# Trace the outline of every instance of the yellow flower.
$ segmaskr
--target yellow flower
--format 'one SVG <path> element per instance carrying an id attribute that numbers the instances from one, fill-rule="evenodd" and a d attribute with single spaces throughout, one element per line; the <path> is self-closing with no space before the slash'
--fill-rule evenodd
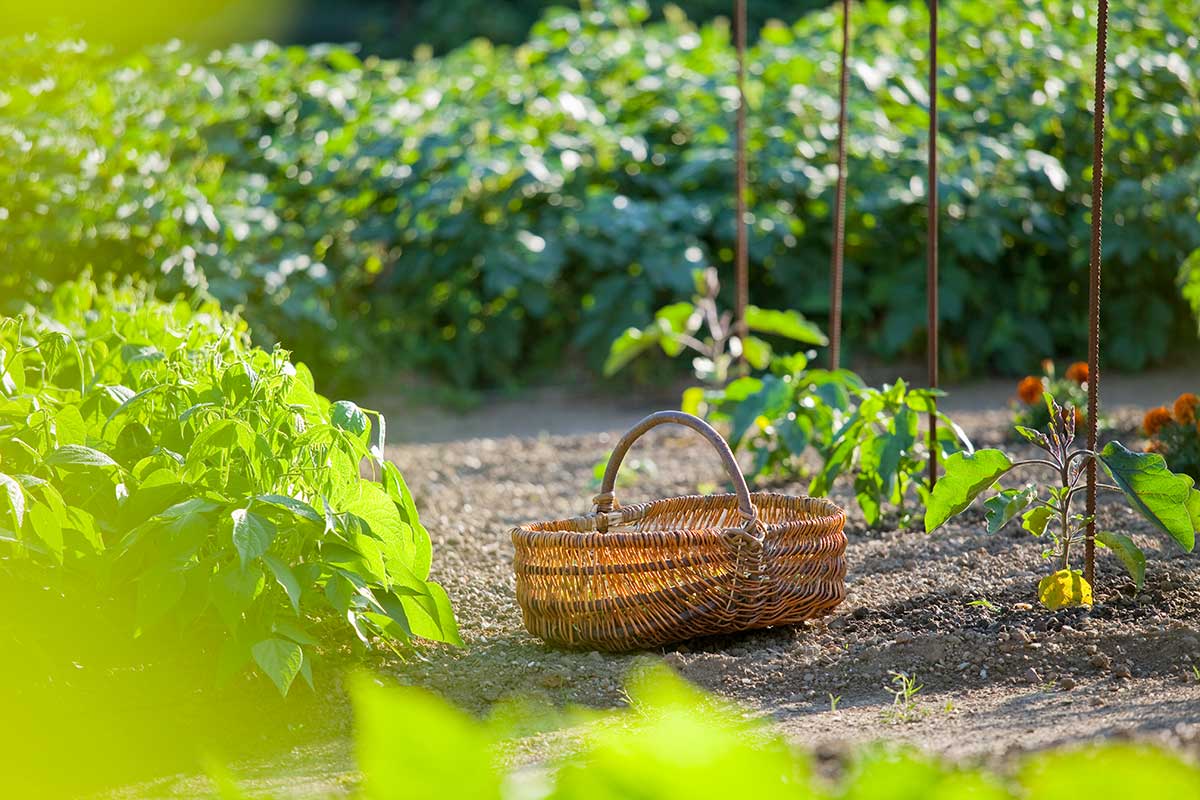
<path id="1" fill-rule="evenodd" d="M 1027 376 L 1019 382 L 1017 390 L 1020 400 L 1027 405 L 1035 405 L 1041 400 L 1044 390 L 1042 380 L 1033 376 Z"/>
<path id="2" fill-rule="evenodd" d="M 1092 588 L 1078 571 L 1063 569 L 1043 578 L 1038 584 L 1038 599 L 1045 607 L 1052 610 L 1069 607 L 1092 606 Z"/>
<path id="3" fill-rule="evenodd" d="M 1147 412 L 1144 417 L 1142 427 L 1146 436 L 1154 437 L 1161 430 L 1163 426 L 1171 422 L 1172 418 L 1171 412 L 1166 407 L 1157 407 Z"/>
<path id="4" fill-rule="evenodd" d="M 1183 393 L 1176 400 L 1173 407 L 1174 417 L 1180 424 L 1188 425 L 1197 422 L 1196 409 L 1200 404 L 1200 397 L 1192 393 Z"/>

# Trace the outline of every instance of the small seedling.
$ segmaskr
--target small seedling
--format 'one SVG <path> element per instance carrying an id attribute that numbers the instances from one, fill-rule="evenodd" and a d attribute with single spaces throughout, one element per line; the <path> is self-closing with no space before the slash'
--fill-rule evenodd
<path id="1" fill-rule="evenodd" d="M 690 302 L 677 302 L 659 309 L 652 323 L 644 329 L 629 328 L 612 344 L 604 368 L 605 377 L 613 375 L 644 353 L 657 347 L 669 357 L 677 357 L 690 350 L 694 355 L 692 362 L 696 378 L 711 388 L 725 387 L 741 359 L 755 369 L 766 369 L 773 357 L 773 349 L 766 340 L 751 335 L 739 336 L 731 311 L 719 308 L 720 284 L 716 267 L 694 271 L 695 294 Z M 828 341 L 819 328 L 795 311 L 780 311 L 747 306 L 743 320 L 746 330 L 765 335 L 786 338 L 803 345 L 825 345 Z"/>
<path id="2" fill-rule="evenodd" d="M 1113 483 L 1097 482 L 1097 488 L 1121 493 L 1132 507 L 1186 551 L 1193 550 L 1196 532 L 1200 527 L 1200 496 L 1191 477 L 1170 472 L 1160 454 L 1133 452 L 1114 440 L 1098 452 L 1087 448 L 1073 448 L 1077 416 L 1072 406 L 1061 407 L 1048 393 L 1044 397 L 1051 421 L 1045 433 L 1021 426 L 1016 431 L 1046 453 L 1043 457 L 1014 461 L 997 448 L 955 454 L 945 461 L 945 476 L 927 496 L 925 527 L 930 533 L 967 508 L 983 492 L 994 485 L 999 491 L 985 502 L 988 533 L 995 533 L 1019 515 L 1022 527 L 1036 537 L 1046 536 L 1053 542 L 1044 555 L 1057 561 L 1057 570 L 1038 583 L 1038 598 L 1049 609 L 1092 604 L 1092 588 L 1079 571 L 1070 569 L 1073 546 L 1084 541 L 1091 518 L 1072 511 L 1072 502 L 1087 489 L 1087 467 L 1102 467 Z M 1113 551 L 1141 590 L 1145 574 L 1145 556 L 1128 535 L 1104 530 L 1095 534 L 1095 542 Z M 1031 482 L 1022 488 L 1000 489 L 998 479 L 1021 467 L 1039 467 L 1051 471 L 1058 479 L 1053 483 Z"/>
<path id="3" fill-rule="evenodd" d="M 830 711 L 835 713 L 838 709 L 838 705 L 841 700 L 841 695 L 836 696 L 831 693 L 827 693 L 830 701 Z"/>
<path id="4" fill-rule="evenodd" d="M 981 598 L 968 603 L 969 606 L 978 607 L 982 608 L 988 612 L 997 613 L 1001 610 L 998 606 L 985 598 Z"/>
<path id="5" fill-rule="evenodd" d="M 893 697 L 892 707 L 883 709 L 883 716 L 885 721 L 891 724 L 909 723 L 921 719 L 924 715 L 924 711 L 915 700 L 916 695 L 922 690 L 923 686 L 917 682 L 916 676 L 897 671 L 890 671 L 891 678 L 890 685 L 884 687 Z"/>

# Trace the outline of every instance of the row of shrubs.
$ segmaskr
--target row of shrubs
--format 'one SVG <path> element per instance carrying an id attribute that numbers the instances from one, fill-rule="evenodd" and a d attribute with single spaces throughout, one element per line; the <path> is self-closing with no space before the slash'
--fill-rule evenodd
<path id="1" fill-rule="evenodd" d="M 99 674 L 135 651 L 134 640 L 167 643 L 178 659 L 234 676 L 249 666 L 268 676 L 284 695 L 298 677 L 312 683 L 318 643 L 379 642 L 400 651 L 414 638 L 459 641 L 446 592 L 429 578 L 432 545 L 401 474 L 383 455 L 384 420 L 348 401 L 332 403 L 315 391 L 310 371 L 283 351 L 251 347 L 244 324 L 212 303 L 160 302 L 133 286 L 99 289 L 87 280 L 59 285 L 44 308 L 0 318 L 0 595 L 6 608 L 21 609 L 0 622 L 0 640 L 19 642 L 36 682 L 69 683 L 76 668 Z M 372 477 L 360 476 L 360 465 L 370 463 Z"/>
<path id="2" fill-rule="evenodd" d="M 168 294 L 186 286 L 207 290 L 227 307 L 241 306 L 260 344 L 280 340 L 332 377 L 361 374 L 364 354 L 385 354 L 397 365 L 472 386 L 507 382 L 561 366 L 566 352 L 581 352 L 596 366 L 622 329 L 644 325 L 662 303 L 688 295 L 694 267 L 731 260 L 733 50 L 723 21 L 696 27 L 676 12 L 654 24 L 641 4 L 599 2 L 589 11 L 550 10 L 520 48 L 494 47 L 481 39 L 438 59 L 407 62 L 360 58 L 342 47 L 284 48 L 261 42 L 206 55 L 171 45 L 116 60 L 78 41 L 23 40 L 4 43 L 0 66 L 12 78 L 0 99 L 1 290 L 6 296 L 52 285 L 87 261 L 99 269 L 153 278 Z M 941 18 L 942 307 L 948 370 L 1027 370 L 1048 353 L 1078 353 L 1084 340 L 1094 25 L 1077 2 L 950 3 Z M 1175 283 L 1181 261 L 1200 244 L 1200 152 L 1191 145 L 1200 115 L 1193 26 L 1200 2 L 1131 3 L 1113 11 L 1105 241 L 1106 355 L 1112 365 L 1134 369 L 1166 355 L 1174 335 L 1192 327 Z M 889 359 L 920 351 L 924 321 L 925 5 L 870 2 L 855 7 L 845 324 L 851 349 Z M 767 26 L 748 56 L 752 302 L 824 316 L 836 110 L 837 16 L 822 10 L 794 24 Z"/>

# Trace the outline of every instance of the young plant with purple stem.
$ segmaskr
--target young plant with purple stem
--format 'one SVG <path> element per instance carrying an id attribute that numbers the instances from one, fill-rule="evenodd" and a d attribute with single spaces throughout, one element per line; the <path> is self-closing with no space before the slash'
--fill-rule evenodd
<path id="1" fill-rule="evenodd" d="M 1098 452 L 1074 446 L 1076 414 L 1072 406 L 1061 407 L 1048 393 L 1045 398 L 1051 421 L 1044 432 L 1017 425 L 1017 432 L 1044 452 L 1042 456 L 1018 460 L 995 448 L 956 454 L 945 460 L 945 475 L 926 497 L 925 528 L 930 533 L 971 505 L 984 492 L 994 486 L 998 491 L 984 503 L 989 534 L 997 531 L 1020 515 L 1022 527 L 1036 537 L 1048 535 L 1054 543 L 1043 555 L 1057 560 L 1057 570 L 1039 583 L 1038 598 L 1049 608 L 1092 604 L 1092 588 L 1077 570 L 1071 570 L 1072 545 L 1083 540 L 1090 519 L 1072 511 L 1072 501 L 1086 489 L 1087 464 L 1094 459 L 1112 482 L 1098 482 L 1097 489 L 1121 493 L 1130 506 L 1189 553 L 1193 549 L 1200 524 L 1200 495 L 1191 477 L 1170 472 L 1160 454 L 1133 452 L 1118 442 L 1110 442 Z M 1145 555 L 1127 534 L 1110 531 L 1097 532 L 1095 540 L 1118 556 L 1140 590 L 1145 578 Z M 1020 488 L 1003 489 L 997 482 L 1010 472 L 1025 467 L 1040 468 L 1055 476 L 1052 482 L 1031 482 Z"/>

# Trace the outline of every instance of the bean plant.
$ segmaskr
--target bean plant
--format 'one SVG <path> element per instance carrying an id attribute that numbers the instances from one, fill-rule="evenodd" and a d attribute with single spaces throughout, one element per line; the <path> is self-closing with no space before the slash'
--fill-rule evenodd
<path id="1" fill-rule="evenodd" d="M 217 632 L 223 644 L 219 662 L 227 672 L 254 663 L 285 695 L 298 675 L 311 682 L 321 620 L 340 620 L 339 640 L 406 651 L 415 637 L 455 643 L 459 641 L 446 592 L 429 579 L 431 543 L 400 471 L 384 458 L 384 416 L 345 400 L 332 403 L 314 391 L 310 371 L 283 351 L 250 347 L 245 324 L 210 302 L 155 302 L 142 287 L 98 289 L 87 280 L 58 286 L 47 309 L 0 319 L 0 574 L 43 575 L 47 582 L 85 584 L 93 594 L 129 603 L 133 619 L 114 636 L 150 636 L 163 629 Z M 371 478 L 359 474 L 369 464 Z"/>
<path id="2" fill-rule="evenodd" d="M 1071 558 L 1083 540 L 1090 518 L 1076 509 L 1079 496 L 1086 491 L 1087 464 L 1094 462 L 1112 482 L 1098 481 L 1098 490 L 1122 494 L 1128 505 L 1189 553 L 1194 548 L 1196 531 L 1200 528 L 1200 495 L 1191 477 L 1171 472 L 1160 454 L 1133 452 L 1117 441 L 1110 442 L 1098 451 L 1074 446 L 1077 414 L 1072 406 L 1061 406 L 1048 393 L 1043 397 L 1051 421 L 1044 432 L 1018 425 L 1017 431 L 1043 453 L 1034 457 L 1015 460 L 996 448 L 956 454 L 945 461 L 945 475 L 928 495 L 924 527 L 930 533 L 970 506 L 977 497 L 993 487 L 996 491 L 985 503 L 988 533 L 995 533 L 1020 515 L 1022 527 L 1035 537 L 1046 537 L 1050 543 L 1042 556 L 1052 561 L 1056 570 L 1039 583 L 1038 597 L 1047 608 L 1092 604 L 1092 588 L 1079 571 L 1071 569 Z M 1098 531 L 1095 540 L 1115 554 L 1140 590 L 1145 580 L 1145 555 L 1128 534 L 1117 531 Z M 1053 477 L 1047 482 L 1036 481 L 1012 488 L 1000 488 L 998 481 L 1012 472 L 1030 467 Z"/>

